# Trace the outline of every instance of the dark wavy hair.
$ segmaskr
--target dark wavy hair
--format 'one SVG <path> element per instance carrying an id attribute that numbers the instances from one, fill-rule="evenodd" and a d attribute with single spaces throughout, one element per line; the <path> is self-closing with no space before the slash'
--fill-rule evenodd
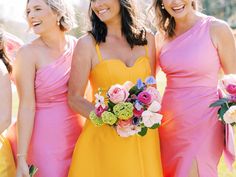
<path id="1" fill-rule="evenodd" d="M 3 32 L 4 31 L 0 30 L 0 59 L 2 60 L 6 67 L 9 73 L 13 72 L 12 71 L 12 67 L 10 63 L 10 61 L 6 54 L 5 46 L 4 41 Z"/>
<path id="2" fill-rule="evenodd" d="M 175 31 L 176 23 L 173 17 L 164 9 L 162 9 L 162 5 L 163 1 L 161 0 L 155 0 L 154 5 L 156 12 L 156 13 L 158 20 L 158 25 L 159 29 L 167 35 L 167 37 L 171 38 L 172 37 L 175 35 Z M 192 5 L 193 9 L 197 10 L 197 5 L 196 1 L 193 1 Z"/>
<path id="3" fill-rule="evenodd" d="M 136 45 L 146 45 L 147 43 L 146 35 L 146 31 L 144 27 L 139 27 L 141 26 L 138 22 L 136 17 L 134 5 L 131 1 L 132 0 L 120 0 L 120 11 L 122 27 L 121 28 L 122 33 L 125 37 L 131 48 L 132 48 Z M 91 8 L 91 3 L 90 1 L 89 10 L 89 14 L 92 27 L 92 29 L 88 32 L 93 35 L 93 36 L 95 40 L 98 44 L 106 41 L 107 31 L 107 27 L 105 23 L 101 21 L 93 11 Z"/>

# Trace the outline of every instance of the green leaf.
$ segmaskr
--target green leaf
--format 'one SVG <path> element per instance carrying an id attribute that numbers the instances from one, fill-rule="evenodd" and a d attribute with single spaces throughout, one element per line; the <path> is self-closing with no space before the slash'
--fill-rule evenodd
<path id="1" fill-rule="evenodd" d="M 160 126 L 158 122 L 157 124 L 155 124 L 151 127 L 149 128 L 151 129 L 155 129 L 159 127 Z"/>
<path id="2" fill-rule="evenodd" d="M 38 169 L 38 168 L 33 165 L 30 165 L 29 167 L 29 171 L 30 177 L 33 177 L 36 173 Z"/>
<path id="3" fill-rule="evenodd" d="M 221 99 L 220 99 L 210 105 L 209 107 L 215 107 L 220 106 L 228 102 L 228 99 L 227 98 L 223 98 Z"/>
<path id="4" fill-rule="evenodd" d="M 141 131 L 138 133 L 138 134 L 142 136 L 146 135 L 148 128 L 146 127 L 142 127 Z"/>
<path id="5" fill-rule="evenodd" d="M 221 107 L 218 113 L 219 113 L 219 116 L 224 123 L 226 122 L 224 120 L 223 117 L 225 113 L 228 109 L 228 108 L 227 104 L 223 104 L 222 106 L 221 104 Z"/>

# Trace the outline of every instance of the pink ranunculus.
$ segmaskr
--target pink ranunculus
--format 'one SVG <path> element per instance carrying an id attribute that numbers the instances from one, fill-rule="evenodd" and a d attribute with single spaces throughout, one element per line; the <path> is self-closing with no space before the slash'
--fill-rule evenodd
<path id="1" fill-rule="evenodd" d="M 151 96 L 152 97 L 152 101 L 155 101 L 153 100 L 160 102 L 161 102 L 161 96 L 159 92 L 156 88 L 152 87 L 148 87 L 145 91 L 149 93 Z"/>
<path id="2" fill-rule="evenodd" d="M 103 108 L 101 105 L 95 109 L 95 114 L 99 117 L 101 117 L 102 113 L 107 110 L 107 107 Z"/>
<path id="3" fill-rule="evenodd" d="M 230 75 L 225 75 L 222 79 L 220 84 L 221 86 L 221 88 L 222 86 L 224 90 L 225 89 L 229 86 L 227 85 L 233 84 L 231 85 L 236 85 L 236 74 L 228 74 Z"/>
<path id="4" fill-rule="evenodd" d="M 236 84 L 228 84 L 226 88 L 226 90 L 229 94 L 234 95 L 236 95 Z"/>
<path id="5" fill-rule="evenodd" d="M 139 93 L 138 98 L 138 100 L 142 103 L 146 105 L 149 105 L 151 103 L 152 99 L 151 95 L 147 92 L 146 91 L 142 91 L 144 92 Z"/>
<path id="6" fill-rule="evenodd" d="M 110 101 L 116 104 L 122 102 L 126 101 L 127 97 L 128 99 L 129 93 L 125 88 L 120 85 L 117 84 L 113 86 L 108 90 L 108 94 Z"/>
<path id="7" fill-rule="evenodd" d="M 133 113 L 135 117 L 141 117 L 142 114 L 144 110 L 143 109 L 137 110 L 138 109 L 133 109 Z"/>

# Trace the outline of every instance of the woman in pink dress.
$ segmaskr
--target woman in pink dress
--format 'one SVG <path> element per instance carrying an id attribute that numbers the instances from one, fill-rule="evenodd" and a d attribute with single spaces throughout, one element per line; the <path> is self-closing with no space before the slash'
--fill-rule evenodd
<path id="1" fill-rule="evenodd" d="M 232 32 L 226 23 L 212 17 L 207 16 L 197 11 L 195 0 L 155 0 L 155 6 L 159 22 L 158 26 L 161 32 L 156 38 L 158 59 L 160 66 L 167 76 L 167 86 L 163 97 L 162 112 L 164 116 L 163 123 L 159 130 L 161 141 L 161 148 L 163 168 L 165 177 L 217 177 L 217 166 L 221 156 L 224 146 L 224 126 L 217 118 L 217 108 L 209 108 L 209 105 L 218 99 L 217 90 L 218 74 L 221 67 L 225 74 L 236 73 L 236 50 Z"/>
<path id="2" fill-rule="evenodd" d="M 26 12 L 29 25 L 39 37 L 30 43 L 21 48 L 17 54 L 13 72 L 19 96 L 18 129 L 17 160 L 17 177 L 29 177 L 28 164 L 33 164 L 39 169 L 35 177 L 67 177 L 68 172 L 75 143 L 80 133 L 81 127 L 81 123 L 74 112 L 68 107 L 67 100 L 67 85 L 70 72 L 72 55 L 76 41 L 73 37 L 64 34 L 72 25 L 72 18 L 71 13 L 65 1 L 61 0 L 28 0 Z"/>

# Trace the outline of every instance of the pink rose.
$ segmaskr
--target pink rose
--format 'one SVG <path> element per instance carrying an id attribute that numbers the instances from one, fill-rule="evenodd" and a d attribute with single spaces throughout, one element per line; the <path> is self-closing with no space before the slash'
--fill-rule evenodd
<path id="1" fill-rule="evenodd" d="M 236 74 L 228 74 L 230 75 L 226 75 L 222 78 L 221 85 L 222 89 L 225 89 L 229 94 L 228 89 L 231 93 L 232 91 L 235 95 L 236 90 L 235 92 L 236 82 Z"/>
<path id="2" fill-rule="evenodd" d="M 127 127 L 132 125 L 132 119 L 127 119 L 129 120 L 119 120 L 117 123 L 118 126 L 123 127 Z"/>
<path id="3" fill-rule="evenodd" d="M 108 90 L 108 94 L 110 101 L 116 104 L 122 102 L 126 101 L 127 97 L 128 99 L 129 93 L 125 88 L 124 88 L 120 85 L 117 84 L 113 86 Z"/>
<path id="4" fill-rule="evenodd" d="M 141 117 L 142 114 L 144 110 L 143 109 L 137 110 L 138 109 L 133 109 L 133 113 L 135 117 Z"/>
<path id="5" fill-rule="evenodd" d="M 138 100 L 142 103 L 146 105 L 149 105 L 151 103 L 152 99 L 151 95 L 147 92 L 146 91 L 142 91 L 144 92 L 139 93 L 138 98 Z"/>
<path id="6" fill-rule="evenodd" d="M 161 96 L 157 89 L 153 87 L 148 87 L 145 91 L 147 92 L 151 95 L 152 99 L 153 102 L 154 100 L 160 102 L 161 102 Z"/>
<path id="7" fill-rule="evenodd" d="M 226 90 L 229 94 L 236 95 L 236 84 L 229 84 L 228 86 L 227 84 Z"/>

